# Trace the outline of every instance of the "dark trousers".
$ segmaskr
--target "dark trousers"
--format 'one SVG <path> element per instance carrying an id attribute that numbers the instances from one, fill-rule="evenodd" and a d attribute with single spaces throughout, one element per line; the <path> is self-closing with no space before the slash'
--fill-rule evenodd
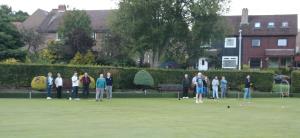
<path id="1" fill-rule="evenodd" d="M 73 86 L 72 89 L 72 98 L 78 98 L 78 86 Z"/>
<path id="2" fill-rule="evenodd" d="M 51 93 L 52 85 L 47 85 L 47 97 L 51 97 Z"/>
<path id="3" fill-rule="evenodd" d="M 189 87 L 183 87 L 183 97 L 188 97 L 188 93 Z"/>
<path id="4" fill-rule="evenodd" d="M 83 87 L 83 95 L 87 97 L 89 96 L 89 84 L 84 84 Z"/>
<path id="5" fill-rule="evenodd" d="M 62 90 L 62 86 L 59 86 L 55 89 L 57 89 L 57 98 L 61 98 Z"/>
<path id="6" fill-rule="evenodd" d="M 197 96 L 196 95 L 196 86 L 193 86 L 193 97 Z"/>

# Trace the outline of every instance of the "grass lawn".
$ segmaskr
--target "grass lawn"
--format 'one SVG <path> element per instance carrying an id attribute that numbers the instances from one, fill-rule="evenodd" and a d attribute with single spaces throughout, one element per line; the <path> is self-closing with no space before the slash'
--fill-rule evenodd
<path id="1" fill-rule="evenodd" d="M 205 100 L 204 104 L 195 104 L 193 99 L 183 100 L 179 100 L 168 98 L 159 98 L 155 99 L 149 98 L 140 99 L 136 98 L 119 98 L 111 101 L 97 102 L 91 99 L 87 100 L 85 99 L 78 101 L 59 100 L 31 99 L 0 99 L 0 137 L 7 138 L 22 138 L 26 137 L 31 138 L 45 138 L 52 137 L 59 138 L 68 137 L 72 138 L 101 137 L 129 138 L 136 137 L 140 138 L 149 137 L 177 138 L 188 137 L 208 138 L 212 137 L 219 138 L 223 137 L 234 138 L 251 138 L 255 137 L 264 138 L 291 138 L 300 137 L 300 99 L 295 98 L 279 99 L 281 98 L 257 99 L 252 99 L 250 103 L 241 100 L 233 99 L 229 99 L 217 101 L 209 100 Z M 230 108 L 226 107 L 230 104 Z"/>

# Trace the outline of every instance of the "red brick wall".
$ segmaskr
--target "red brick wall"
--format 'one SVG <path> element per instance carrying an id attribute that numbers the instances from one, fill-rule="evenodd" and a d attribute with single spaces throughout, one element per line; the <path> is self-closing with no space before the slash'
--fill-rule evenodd
<path id="1" fill-rule="evenodd" d="M 266 66 L 265 60 L 266 58 L 265 53 L 265 49 L 295 49 L 296 45 L 296 37 L 294 36 L 281 36 L 283 37 L 278 36 L 264 37 L 266 36 L 262 37 L 243 37 L 243 64 L 248 64 L 249 59 L 253 57 L 262 58 L 263 60 L 263 66 Z M 287 46 L 283 47 L 278 47 L 277 44 L 278 39 L 280 39 L 281 38 L 285 39 L 284 38 L 288 39 Z M 259 38 L 260 40 L 260 47 L 252 47 L 252 39 L 254 38 Z"/>

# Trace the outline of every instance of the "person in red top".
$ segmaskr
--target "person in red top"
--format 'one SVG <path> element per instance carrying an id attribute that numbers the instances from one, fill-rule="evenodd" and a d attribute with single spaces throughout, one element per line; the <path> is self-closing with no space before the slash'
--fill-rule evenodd
<path id="1" fill-rule="evenodd" d="M 87 72 L 85 72 L 83 77 L 80 79 L 82 80 L 80 80 L 83 86 L 83 95 L 87 97 L 88 99 L 89 93 L 89 86 L 91 82 L 90 78 L 89 77 Z"/>

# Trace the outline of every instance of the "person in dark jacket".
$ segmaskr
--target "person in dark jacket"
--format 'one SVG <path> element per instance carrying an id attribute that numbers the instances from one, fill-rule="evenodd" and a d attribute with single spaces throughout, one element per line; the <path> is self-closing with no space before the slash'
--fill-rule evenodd
<path id="1" fill-rule="evenodd" d="M 207 82 L 208 83 L 205 78 L 207 77 L 205 76 L 203 76 L 203 81 L 202 79 L 203 83 L 203 90 L 204 94 L 203 92 L 203 97 L 206 97 L 208 92 L 207 93 L 208 86 Z"/>
<path id="2" fill-rule="evenodd" d="M 112 97 L 112 93 L 113 79 L 110 72 L 108 72 L 106 77 L 105 80 L 106 78 L 107 88 L 106 86 L 107 90 L 106 88 L 107 99 L 111 99 Z"/>
<path id="3" fill-rule="evenodd" d="M 188 99 L 189 97 L 188 98 L 188 93 L 190 85 L 190 81 L 188 77 L 188 74 L 185 74 L 183 80 L 182 79 L 183 93 L 183 99 L 186 99 L 184 98 Z"/>
<path id="4" fill-rule="evenodd" d="M 245 80 L 245 90 L 244 88 L 245 92 L 244 95 L 244 99 L 250 99 L 251 97 L 250 92 L 250 88 L 251 84 L 250 75 L 247 75 L 246 79 Z"/>
<path id="5" fill-rule="evenodd" d="M 87 97 L 89 96 L 89 86 L 91 82 L 90 78 L 89 77 L 87 72 L 85 72 L 83 77 L 80 79 L 82 80 L 80 80 L 83 86 L 83 95 Z"/>

